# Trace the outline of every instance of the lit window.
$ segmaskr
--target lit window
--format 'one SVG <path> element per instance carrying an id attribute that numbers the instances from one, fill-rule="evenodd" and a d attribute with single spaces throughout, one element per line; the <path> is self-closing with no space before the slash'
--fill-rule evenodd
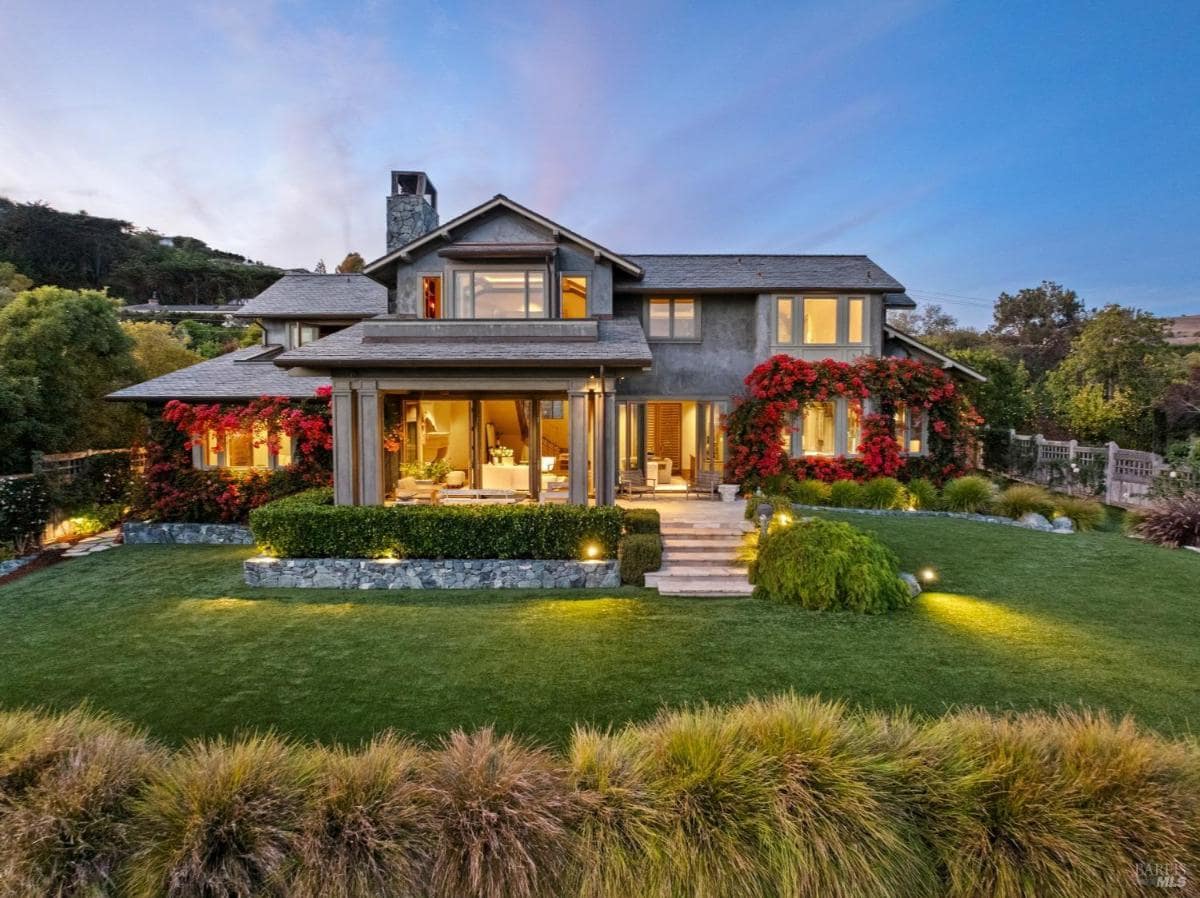
<path id="1" fill-rule="evenodd" d="M 687 340 L 696 339 L 699 334 L 697 301 L 690 298 L 651 298 L 649 302 L 647 332 L 648 338 L 662 340 Z"/>
<path id="2" fill-rule="evenodd" d="M 861 442 L 861 417 L 859 407 L 854 403 L 849 403 L 847 410 L 847 434 L 846 455 L 858 454 L 858 448 Z"/>
<path id="3" fill-rule="evenodd" d="M 291 439 L 285 436 L 281 437 L 279 453 L 273 457 L 267 442 L 267 432 L 259 426 L 254 432 L 246 431 L 228 432 L 221 441 L 216 431 L 208 431 L 203 442 L 203 466 L 214 468 L 266 469 L 273 467 L 285 467 L 291 463 L 293 457 Z"/>
<path id="4" fill-rule="evenodd" d="M 833 344 L 837 342 L 838 299 L 834 298 L 805 298 L 803 306 L 804 320 L 804 344 Z"/>
<path id="5" fill-rule="evenodd" d="M 910 455 L 919 455 L 924 453 L 924 415 L 921 410 L 908 408 L 904 403 L 897 405 L 894 419 L 895 435 L 903 453 Z"/>
<path id="6" fill-rule="evenodd" d="M 779 297 L 776 301 L 776 342 L 780 344 L 789 344 L 793 342 L 794 336 L 794 299 L 790 297 Z"/>
<path id="7" fill-rule="evenodd" d="M 456 314 L 459 318 L 489 319 L 538 318 L 545 317 L 545 280 L 543 271 L 506 270 L 502 271 L 458 271 L 454 275 Z"/>
<path id="8" fill-rule="evenodd" d="M 860 297 L 851 297 L 848 301 L 848 330 L 847 343 L 864 343 L 864 318 L 865 300 Z"/>
<path id="9" fill-rule="evenodd" d="M 285 435 L 281 435 L 279 443 L 279 450 L 276 457 L 276 467 L 282 468 L 290 465 L 293 459 L 292 444 L 292 438 Z"/>
<path id="10" fill-rule="evenodd" d="M 806 406 L 803 413 L 801 432 L 801 447 L 804 455 L 834 455 L 836 451 L 835 436 L 836 406 L 834 402 L 820 402 Z"/>
<path id="11" fill-rule="evenodd" d="M 575 319 L 587 317 L 587 303 L 588 281 L 587 277 L 574 275 L 563 275 L 561 279 L 561 289 L 562 319 Z"/>
<path id="12" fill-rule="evenodd" d="M 442 319 L 442 279 L 439 275 L 422 277 L 422 292 L 424 317 L 428 319 Z"/>

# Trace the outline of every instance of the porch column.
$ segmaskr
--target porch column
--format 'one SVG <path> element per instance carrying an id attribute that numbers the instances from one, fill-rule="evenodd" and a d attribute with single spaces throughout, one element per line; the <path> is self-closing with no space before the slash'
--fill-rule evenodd
<path id="1" fill-rule="evenodd" d="M 335 505 L 355 505 L 356 495 L 354 421 L 354 393 L 348 387 L 344 389 L 336 389 L 332 394 L 333 469 Z"/>
<path id="2" fill-rule="evenodd" d="M 610 391 L 604 390 L 595 394 L 594 492 L 597 505 L 612 505 L 615 500 L 614 475 L 616 460 L 616 406 L 614 394 Z"/>
<path id="3" fill-rule="evenodd" d="M 569 451 L 569 468 L 568 501 L 573 504 L 588 504 L 588 471 L 587 467 L 588 447 L 588 433 L 587 394 L 581 391 L 570 393 L 568 401 L 569 411 L 568 433 Z"/>
<path id="4" fill-rule="evenodd" d="M 359 454 L 359 505 L 381 505 L 384 499 L 383 476 L 382 419 L 382 397 L 377 388 L 373 386 L 361 388 L 358 392 L 358 430 Z"/>

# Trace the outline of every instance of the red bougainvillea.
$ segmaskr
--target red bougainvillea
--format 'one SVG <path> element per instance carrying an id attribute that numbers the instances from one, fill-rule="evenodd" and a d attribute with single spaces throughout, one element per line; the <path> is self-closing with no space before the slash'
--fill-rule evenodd
<path id="1" fill-rule="evenodd" d="M 316 392 L 316 398 L 326 400 L 323 408 L 306 407 L 316 403 L 295 404 L 287 398 L 263 396 L 244 405 L 201 404 L 193 405 L 177 400 L 168 401 L 162 418 L 188 437 L 185 449 L 203 440 L 206 433 L 212 433 L 216 451 L 222 451 L 227 434 L 251 432 L 256 435 L 254 445 L 260 446 L 265 444 L 271 453 L 279 453 L 284 436 L 296 439 L 296 450 L 302 455 L 312 455 L 320 449 L 332 450 L 332 436 L 328 406 L 330 387 L 321 387 Z"/>
<path id="2" fill-rule="evenodd" d="M 966 471 L 974 440 L 974 429 L 983 421 L 945 370 L 913 359 L 865 358 L 847 363 L 829 359 L 811 362 L 780 354 L 761 364 L 746 378 L 747 395 L 738 398 L 725 424 L 731 446 L 727 474 L 732 481 L 754 488 L 767 479 L 782 476 L 819 480 L 864 479 L 879 476 L 930 477 L 940 481 Z M 862 417 L 861 440 L 855 457 L 790 457 L 780 437 L 807 405 L 842 398 L 861 413 L 863 400 L 871 400 L 873 413 Z M 893 428 L 894 414 L 901 404 L 928 417 L 928 450 L 925 456 L 905 458 Z"/>

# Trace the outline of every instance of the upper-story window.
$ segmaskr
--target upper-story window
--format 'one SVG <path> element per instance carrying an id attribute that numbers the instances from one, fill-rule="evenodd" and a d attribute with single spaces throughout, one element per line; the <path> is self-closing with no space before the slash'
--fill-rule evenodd
<path id="1" fill-rule="evenodd" d="M 546 291 L 545 272 L 540 270 L 503 269 L 491 271 L 455 271 L 454 276 L 454 296 L 456 317 L 464 319 L 546 318 Z"/>
<path id="2" fill-rule="evenodd" d="M 439 319 L 443 317 L 442 289 L 442 277 L 434 275 L 421 277 L 423 314 L 426 319 Z"/>
<path id="3" fill-rule="evenodd" d="M 296 348 L 319 339 L 321 335 L 319 326 L 295 322 L 291 324 L 292 334 L 292 347 Z"/>
<path id="4" fill-rule="evenodd" d="M 700 335 L 699 326 L 698 301 L 692 298 L 651 298 L 648 302 L 646 329 L 648 340 L 698 340 Z"/>
<path id="5" fill-rule="evenodd" d="M 588 277 L 581 275 L 565 275 L 561 277 L 560 289 L 561 297 L 561 317 L 565 319 L 573 319 L 586 318 L 588 313 Z"/>
<path id="6" fill-rule="evenodd" d="M 776 345 L 810 345 L 865 344 L 865 297 L 819 296 L 776 296 L 774 308 L 774 336 Z"/>

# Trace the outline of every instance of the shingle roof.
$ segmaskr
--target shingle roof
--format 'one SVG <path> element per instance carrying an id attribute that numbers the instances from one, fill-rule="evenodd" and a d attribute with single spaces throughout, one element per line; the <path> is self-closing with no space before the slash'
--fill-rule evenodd
<path id="1" fill-rule="evenodd" d="M 604 365 L 639 367 L 649 366 L 653 360 L 640 323 L 633 317 L 598 321 L 598 340 L 504 340 L 454 339 L 442 336 L 423 341 L 407 338 L 401 342 L 363 341 L 365 325 L 361 323 L 277 356 L 274 363 L 281 366 L 328 367 L 434 367 L 454 365 L 468 365 L 474 367 L 582 367 Z"/>
<path id="2" fill-rule="evenodd" d="M 235 316 L 251 318 L 288 317 L 317 319 L 324 318 L 361 318 L 387 313 L 387 288 L 363 274 L 286 274 L 239 309 Z"/>
<path id="3" fill-rule="evenodd" d="M 318 387 L 331 385 L 328 377 L 292 376 L 272 363 L 280 348 L 256 346 L 238 350 L 114 392 L 107 397 L 112 400 L 135 401 L 162 401 L 170 399 L 215 401 L 219 400 L 252 399 L 264 395 L 297 398 L 310 398 Z"/>
<path id="4" fill-rule="evenodd" d="M 624 256 L 644 268 L 644 277 L 637 281 L 621 279 L 614 284 L 614 290 L 642 292 L 659 290 L 720 291 L 829 290 L 851 290 L 901 292 L 905 288 L 866 255 L 830 255 L 681 254 L 677 255 L 628 255 Z"/>
<path id="5" fill-rule="evenodd" d="M 979 382 L 987 382 L 987 377 L 969 366 L 954 359 L 923 343 L 914 337 L 885 324 L 883 329 L 885 338 L 885 355 L 899 355 L 911 358 L 914 353 L 941 364 L 944 369 L 955 371 Z"/>

